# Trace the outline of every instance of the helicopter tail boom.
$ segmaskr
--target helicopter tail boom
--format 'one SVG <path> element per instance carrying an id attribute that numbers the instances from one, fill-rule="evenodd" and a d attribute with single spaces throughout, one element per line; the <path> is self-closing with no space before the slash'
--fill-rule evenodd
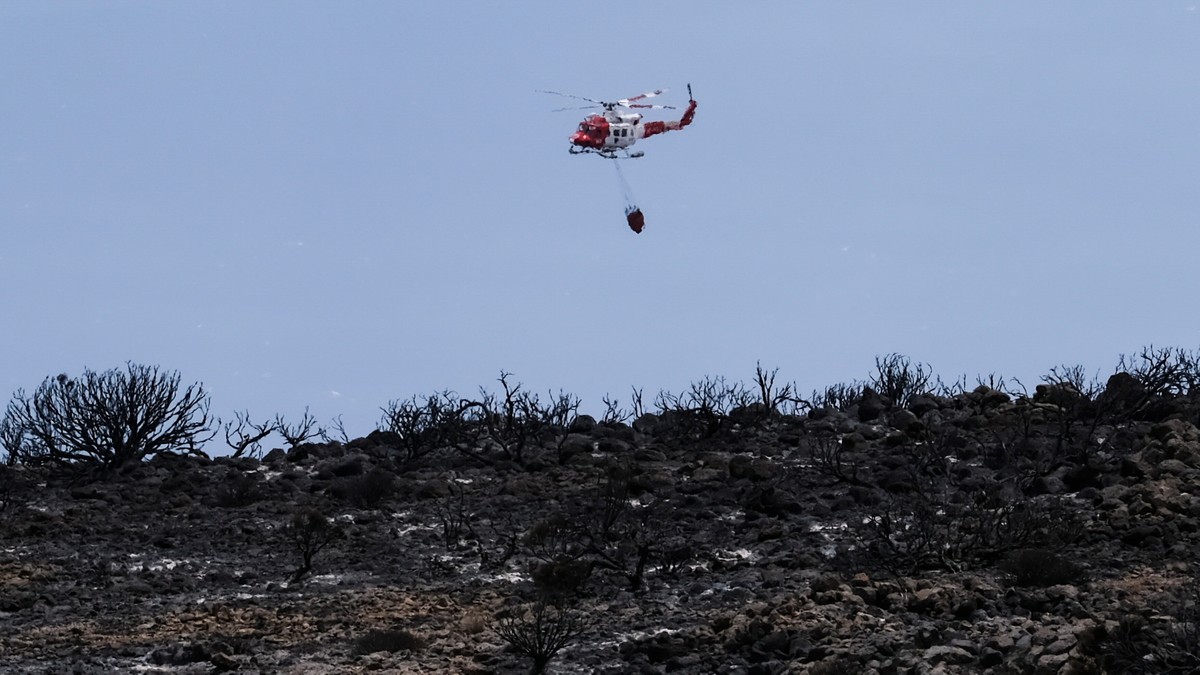
<path id="1" fill-rule="evenodd" d="M 644 138 L 671 131 L 679 130 L 691 124 L 693 120 L 697 104 L 694 99 L 689 101 L 688 105 L 681 119 L 677 121 L 658 121 L 644 122 L 643 127 L 644 131 L 642 137 Z"/>

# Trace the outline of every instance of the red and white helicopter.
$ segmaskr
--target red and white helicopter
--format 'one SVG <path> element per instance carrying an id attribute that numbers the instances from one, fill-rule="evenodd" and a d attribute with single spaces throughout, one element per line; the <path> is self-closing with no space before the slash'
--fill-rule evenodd
<path id="1" fill-rule="evenodd" d="M 622 152 L 624 157 L 637 158 L 644 156 L 643 152 L 629 150 L 638 140 L 670 131 L 682 129 L 692 123 L 697 103 L 692 97 L 690 83 L 688 87 L 689 102 L 682 118 L 677 121 L 655 121 L 643 122 L 641 113 L 634 112 L 619 112 L 617 108 L 632 109 L 676 109 L 670 106 L 637 102 L 663 94 L 666 90 L 657 90 L 617 101 L 601 101 L 585 97 L 544 90 L 540 92 L 588 101 L 591 105 L 574 108 L 561 108 L 556 111 L 602 107 L 603 113 L 590 115 L 581 122 L 577 130 L 570 138 L 571 144 L 569 150 L 571 154 L 595 153 L 610 159 L 618 159 Z"/>

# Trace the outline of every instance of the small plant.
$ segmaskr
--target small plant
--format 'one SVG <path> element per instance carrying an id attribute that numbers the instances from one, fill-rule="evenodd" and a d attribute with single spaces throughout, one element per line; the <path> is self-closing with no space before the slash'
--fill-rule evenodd
<path id="1" fill-rule="evenodd" d="M 291 574 L 290 583 L 297 583 L 313 569 L 313 559 L 340 535 L 338 528 L 323 514 L 313 508 L 301 508 L 294 512 L 289 522 L 284 528 L 284 537 L 301 558 L 301 565 Z"/>
<path id="2" fill-rule="evenodd" d="M 426 641 L 405 630 L 373 630 L 355 640 L 354 650 L 357 655 L 365 655 L 380 652 L 417 651 L 423 650 L 426 646 Z"/>
<path id="3" fill-rule="evenodd" d="M 533 660 L 530 675 L 541 675 L 555 655 L 581 635 L 592 623 L 584 613 L 539 602 L 531 606 L 526 605 L 515 611 L 499 616 L 493 626 L 495 633 L 515 650 Z"/>

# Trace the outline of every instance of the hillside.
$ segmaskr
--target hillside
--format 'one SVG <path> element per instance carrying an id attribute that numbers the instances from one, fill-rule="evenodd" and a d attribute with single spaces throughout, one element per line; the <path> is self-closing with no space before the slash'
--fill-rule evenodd
<path id="1" fill-rule="evenodd" d="M 1072 372 L 1055 372 L 1031 392 L 1014 392 L 997 383 L 932 392 L 907 376 L 830 389 L 804 403 L 765 389 L 757 402 L 733 396 L 723 382 L 710 380 L 650 411 L 611 407 L 603 420 L 502 396 L 484 409 L 433 396 L 398 407 L 391 427 L 347 442 L 297 443 L 257 458 L 157 455 L 102 475 L 50 464 L 4 467 L 0 476 L 0 670 L 7 673 L 525 673 L 537 668 L 528 652 L 553 652 L 545 640 L 562 639 L 545 668 L 548 673 L 846 673 L 1200 673 L 1200 394 L 1191 369 L 1154 370 L 1146 360 L 1091 389 Z"/>

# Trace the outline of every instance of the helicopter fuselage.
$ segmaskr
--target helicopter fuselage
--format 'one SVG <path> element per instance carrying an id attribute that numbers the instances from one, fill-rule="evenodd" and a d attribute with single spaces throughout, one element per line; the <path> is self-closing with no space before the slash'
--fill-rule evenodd
<path id="1" fill-rule="evenodd" d="M 620 150 L 624 150 L 632 145 L 644 135 L 644 128 L 641 122 L 642 116 L 637 113 L 620 114 L 614 111 L 605 111 L 605 113 L 592 115 L 581 122 L 577 130 L 570 138 L 573 153 L 593 151 L 605 155 L 611 155 Z"/>

